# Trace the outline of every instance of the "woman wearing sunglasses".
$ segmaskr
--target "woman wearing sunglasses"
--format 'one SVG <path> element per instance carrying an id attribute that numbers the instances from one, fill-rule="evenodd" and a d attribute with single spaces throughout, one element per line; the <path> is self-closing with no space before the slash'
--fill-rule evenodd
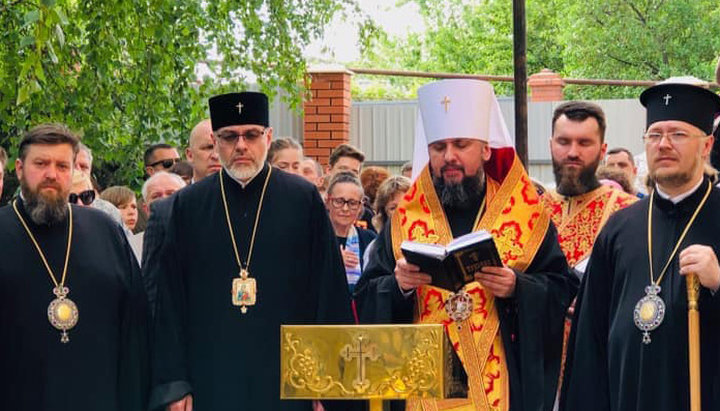
<path id="1" fill-rule="evenodd" d="M 68 199 L 70 204 L 75 204 L 79 206 L 90 207 L 97 209 L 106 213 L 115 221 L 122 226 L 125 232 L 129 237 L 132 233 L 123 222 L 122 216 L 119 210 L 111 203 L 100 198 L 95 189 L 89 176 L 83 172 L 75 171 L 73 175 L 72 186 Z"/>

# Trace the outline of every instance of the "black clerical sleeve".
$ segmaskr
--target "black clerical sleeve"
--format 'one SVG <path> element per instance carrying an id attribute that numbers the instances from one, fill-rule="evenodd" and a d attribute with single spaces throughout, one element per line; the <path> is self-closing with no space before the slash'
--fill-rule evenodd
<path id="1" fill-rule="evenodd" d="M 167 224 L 169 219 L 169 211 L 172 199 L 162 199 L 151 204 L 151 214 L 149 218 L 144 236 L 142 254 L 143 258 L 142 275 L 151 311 L 154 315 L 157 290 L 157 282 L 158 273 L 161 268 L 161 259 L 157 257 L 161 252 L 165 237 Z"/>
<path id="2" fill-rule="evenodd" d="M 121 278 L 127 291 L 122 312 L 119 348 L 118 382 L 120 395 L 118 410 L 146 410 L 148 399 L 150 383 L 150 356 L 149 323 L 150 314 L 145 290 L 140 269 L 138 263 L 122 229 L 117 227 L 118 234 L 124 247 L 123 252 L 127 255 L 128 267 L 126 271 L 128 275 Z"/>
<path id="3" fill-rule="evenodd" d="M 515 295 L 511 298 L 498 298 L 497 308 L 501 323 L 501 333 L 504 345 L 513 355 L 508 355 L 508 365 L 511 381 L 511 398 L 512 410 L 552 409 L 557 388 L 561 360 L 564 320 L 566 311 L 576 294 L 579 282 L 576 276 L 571 274 L 564 256 L 556 239 L 558 233 L 551 222 L 542 243 L 529 267 L 523 272 L 517 272 Z"/>
<path id="4" fill-rule="evenodd" d="M 601 232 L 594 245 L 588 267 L 584 276 L 575 307 L 575 318 L 568 342 L 568 351 L 560 403 L 560 410 L 611 410 L 610 402 L 607 347 L 609 331 L 609 318 L 613 269 L 608 265 L 609 257 L 607 251 L 608 243 L 607 232 Z"/>
<path id="5" fill-rule="evenodd" d="M 411 323 L 413 319 L 414 292 L 405 296 L 401 291 L 394 275 L 396 262 L 393 252 L 391 234 L 391 222 L 388 222 L 375 240 L 369 253 L 365 268 L 354 290 L 354 296 L 357 306 L 360 323 L 368 324 L 377 323 Z"/>
<path id="6" fill-rule="evenodd" d="M 170 211 L 167 228 L 168 232 L 161 251 L 157 256 L 158 262 L 149 259 L 148 263 L 158 264 L 154 273 L 157 284 L 156 306 L 153 331 L 152 362 L 153 366 L 152 381 L 152 390 L 150 400 L 150 410 L 160 409 L 168 404 L 181 399 L 192 391 L 186 365 L 186 341 L 181 319 L 186 317 L 187 308 L 185 302 L 186 291 L 178 262 L 180 253 L 179 245 L 176 241 L 176 220 Z"/>

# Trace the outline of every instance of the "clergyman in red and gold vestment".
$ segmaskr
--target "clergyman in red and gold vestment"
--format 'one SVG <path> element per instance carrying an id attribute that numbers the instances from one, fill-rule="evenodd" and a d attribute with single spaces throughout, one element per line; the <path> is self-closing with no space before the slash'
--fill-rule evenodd
<path id="1" fill-rule="evenodd" d="M 547 191 L 540 197 L 558 231 L 558 240 L 570 267 L 582 273 L 589 257 L 596 237 L 611 214 L 637 201 L 637 197 L 608 186 L 599 184 L 595 174 L 607 148 L 604 138 L 606 124 L 603 110 L 598 105 L 589 102 L 571 101 L 557 107 L 553 116 L 550 145 L 556 189 Z"/>
<path id="2" fill-rule="evenodd" d="M 469 388 L 467 398 L 439 400 L 408 400 L 405 409 L 413 411 L 455 410 L 460 411 L 493 410 L 550 410 L 553 404 L 559 373 L 564 314 L 577 291 L 578 279 L 571 274 L 556 238 L 557 234 L 527 174 L 516 155 L 492 88 L 488 83 L 474 80 L 445 80 L 422 86 L 418 92 L 420 115 L 418 138 L 428 142 L 422 151 L 416 150 L 414 170 L 421 170 L 390 221 L 383 229 L 369 257 L 367 268 L 355 289 L 362 323 L 443 323 L 467 377 Z M 404 259 L 399 246 L 405 240 L 444 244 L 457 237 L 478 230 L 486 230 L 492 234 L 503 262 L 504 267 L 485 267 L 457 293 L 431 286 L 431 277 Z M 459 295 L 471 298 L 470 308 L 458 311 L 447 301 Z"/>
<path id="3" fill-rule="evenodd" d="M 612 213 L 629 205 L 639 199 L 635 196 L 599 183 L 595 173 L 606 152 L 607 146 L 604 139 L 606 125 L 604 112 L 598 105 L 589 102 L 571 101 L 562 104 L 555 109 L 552 122 L 552 136 L 550 140 L 550 146 L 556 189 L 547 191 L 540 197 L 558 231 L 558 241 L 569 265 L 578 276 L 582 277 L 593 247 L 596 237 Z M 565 327 L 563 346 L 563 364 L 570 330 L 573 309 L 570 309 Z"/>

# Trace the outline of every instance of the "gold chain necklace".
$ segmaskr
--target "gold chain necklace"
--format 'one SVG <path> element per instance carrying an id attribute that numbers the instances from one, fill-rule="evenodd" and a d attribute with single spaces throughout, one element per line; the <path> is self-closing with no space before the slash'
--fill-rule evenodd
<path id="1" fill-rule="evenodd" d="M 246 313 L 248 306 L 255 305 L 257 297 L 257 286 L 255 278 L 249 278 L 249 266 L 251 261 L 260 214 L 264 201 L 264 197 L 272 170 L 270 166 L 268 173 L 265 179 L 255 219 L 248 252 L 247 262 L 244 267 L 241 261 L 230 218 L 228 203 L 225 191 L 223 179 L 223 169 L 220 170 L 219 176 L 221 191 L 225 214 L 232 244 L 236 259 L 240 272 L 239 274 L 240 278 L 234 278 L 232 284 L 232 289 L 231 293 L 233 305 L 241 307 L 241 313 Z"/>
<path id="2" fill-rule="evenodd" d="M 712 189 L 712 183 L 708 181 L 708 187 L 704 196 L 686 225 L 659 276 L 657 280 L 654 279 L 652 252 L 652 212 L 655 190 L 651 192 L 648 209 L 648 251 L 650 283 L 645 289 L 646 295 L 638 301 L 634 309 L 633 315 L 635 324 L 643 333 L 643 337 L 642 342 L 648 345 L 651 341 L 649 332 L 659 327 L 664 318 L 666 307 L 664 302 L 659 296 L 661 289 L 660 284 L 681 244 L 706 201 Z"/>
<path id="3" fill-rule="evenodd" d="M 69 221 L 67 246 L 62 275 L 60 282 L 58 281 L 49 265 L 45 256 L 27 224 L 18 210 L 17 205 L 17 199 L 13 203 L 13 209 L 36 249 L 52 281 L 55 286 L 53 292 L 56 297 L 49 305 L 47 312 L 49 322 L 57 329 L 61 331 L 61 342 L 65 343 L 69 342 L 69 337 L 67 331 L 73 328 L 77 323 L 79 316 L 79 312 L 75 303 L 67 297 L 70 289 L 65 284 L 72 240 L 73 226 L 73 220 L 72 207 L 68 204 Z"/>

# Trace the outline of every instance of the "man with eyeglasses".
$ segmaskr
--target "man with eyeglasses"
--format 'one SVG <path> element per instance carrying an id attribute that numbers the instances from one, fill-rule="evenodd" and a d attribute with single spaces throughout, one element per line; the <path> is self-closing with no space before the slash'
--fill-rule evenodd
<path id="1" fill-rule="evenodd" d="M 166 143 L 158 143 L 152 145 L 145 150 L 144 157 L 145 171 L 148 176 L 152 176 L 156 171 L 169 171 L 175 164 L 181 160 L 178 152 L 176 148 Z"/>
<path id="2" fill-rule="evenodd" d="M 73 163 L 78 152 L 78 138 L 62 124 L 43 124 L 28 130 L 19 144 L 15 170 L 20 183 L 20 196 L 0 211 L 0 315 L 3 331 L 0 340 L 0 396 L 4 410 L 146 411 L 149 390 L 148 323 L 147 303 L 140 272 L 121 228 L 97 210 L 68 203 L 74 171 Z M 86 202 L 90 196 L 80 192 L 81 201 Z"/>
<path id="3" fill-rule="evenodd" d="M 578 279 L 571 274 L 556 239 L 556 232 L 543 208 L 533 185 L 516 155 L 491 84 L 474 80 L 445 80 L 425 85 L 417 91 L 422 125 L 417 138 L 428 145 L 416 144 L 414 169 L 421 171 L 371 248 L 367 266 L 354 290 L 361 322 L 392 323 L 442 323 L 458 356 L 453 361 L 456 376 L 466 372 L 468 386 L 467 399 L 433 400 L 409 400 L 406 410 L 425 411 L 449 409 L 467 411 L 494 409 L 518 411 L 552 409 L 559 373 L 565 312 L 576 292 Z M 402 257 L 401 245 L 405 240 L 445 245 L 457 237 L 484 229 L 492 234 L 503 262 L 503 267 L 485 267 L 473 273 L 473 280 L 458 290 L 449 290 L 435 286 L 432 277 Z"/>
<path id="4" fill-rule="evenodd" d="M 284 411 L 311 410 L 310 401 L 281 401 L 279 391 L 280 324 L 353 323 L 350 298 L 338 245 L 324 205 L 315 187 L 300 177 L 274 169 L 266 161 L 273 130 L 270 126 L 267 95 L 255 92 L 221 94 L 209 100 L 213 138 L 222 170 L 176 193 L 169 201 L 169 219 L 163 252 L 146 262 L 157 267 L 157 296 L 154 347 L 154 387 L 150 409 L 231 411 L 239 409 Z M 326 404 L 326 409 L 352 409 L 353 403 Z M 157 215 L 153 212 L 149 228 Z"/>
<path id="5" fill-rule="evenodd" d="M 720 97 L 705 88 L 677 79 L 671 79 L 643 91 L 639 100 L 647 108 L 647 130 L 643 137 L 650 175 L 656 186 L 646 198 L 612 215 L 596 240 L 577 302 L 576 317 L 571 334 L 561 409 L 569 410 L 625 410 L 652 411 L 689 410 L 688 357 L 688 303 L 686 280 L 688 274 L 696 274 L 699 281 L 700 345 L 702 364 L 702 410 L 716 409 L 719 400 L 717 386 L 719 376 L 720 347 L 720 298 L 716 293 L 720 284 L 720 267 L 718 261 L 720 222 L 717 211 L 720 207 L 720 189 L 714 187 L 714 178 L 703 173 L 715 138 L 711 137 L 714 115 L 720 111 Z"/>

